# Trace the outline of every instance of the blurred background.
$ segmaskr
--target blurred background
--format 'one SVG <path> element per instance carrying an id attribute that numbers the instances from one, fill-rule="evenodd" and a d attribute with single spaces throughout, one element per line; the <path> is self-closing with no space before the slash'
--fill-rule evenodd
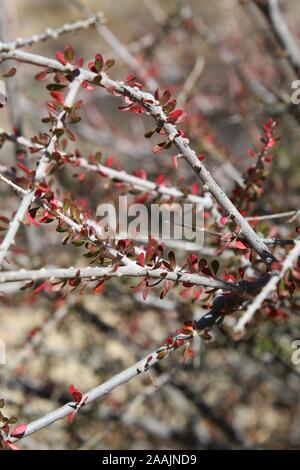
<path id="1" fill-rule="evenodd" d="M 292 66 L 265 13 L 267 1 L 213 0 L 209 1 L 125 0 L 121 1 L 87 0 L 1 0 L 1 40 L 9 41 L 79 20 L 101 10 L 107 20 L 105 27 L 91 28 L 49 39 L 24 50 L 55 58 L 55 52 L 70 43 L 87 64 L 98 52 L 117 61 L 109 76 L 125 81 L 129 73 L 136 75 L 149 91 L 169 89 L 187 115 L 181 126 L 221 186 L 230 194 L 251 162 L 249 148 L 259 148 L 259 137 L 265 121 L 271 116 L 278 119 L 279 144 L 276 148 L 262 196 L 255 201 L 250 216 L 299 209 L 299 106 L 291 105 L 292 83 L 300 73 Z M 246 337 L 238 342 L 216 330 L 212 342 L 194 341 L 195 356 L 182 365 L 180 354 L 174 354 L 153 369 L 151 379 L 146 375 L 140 376 L 79 413 L 74 423 L 58 422 L 19 443 L 25 449 L 139 449 L 298 448 L 300 436 L 300 367 L 291 363 L 292 341 L 300 339 L 299 312 L 296 305 L 277 318 L 264 316 L 248 329 Z M 203 290 L 199 300 L 191 300 L 183 287 L 175 289 L 163 300 L 159 299 L 160 289 L 153 289 L 145 301 L 131 289 L 137 282 L 127 279 L 111 281 L 100 297 L 87 289 L 83 294 L 69 287 L 66 301 L 54 290 L 37 295 L 31 289 L 20 291 L 20 285 L 3 285 L 0 312 L 0 338 L 6 343 L 7 365 L 1 367 L 0 395 L 6 398 L 6 412 L 21 417 L 21 422 L 30 422 L 69 400 L 68 386 L 73 383 L 84 392 L 118 373 L 155 348 L 186 321 L 203 314 L 208 305 L 207 296 Z M 114 166 L 130 172 L 145 170 L 153 182 L 161 173 L 167 176 L 167 183 L 198 192 L 191 169 L 181 161 L 178 173 L 167 154 L 156 156 L 151 152 L 156 139 L 144 139 L 144 133 L 152 128 L 148 117 L 119 112 L 120 101 L 98 88 L 95 92 L 80 91 L 85 105 L 81 113 L 82 121 L 73 127 L 77 137 L 75 145 L 85 157 L 101 150 L 104 160 L 113 155 Z M 50 128 L 40 120 L 47 115 L 46 102 L 50 99 L 44 83 L 35 81 L 36 67 L 26 64 L 18 64 L 7 106 L 0 110 L 0 126 L 6 133 L 18 132 L 28 138 Z M 51 224 L 37 228 L 31 224 L 21 229 L 11 262 L 5 269 L 35 269 L 45 266 L 82 266 L 88 263 L 78 247 L 61 245 L 62 237 Z M 76 168 L 66 165 L 55 174 L 58 194 L 74 194 L 78 201 L 85 199 L 88 208 L 92 213 L 99 204 L 124 191 L 112 182 L 89 172 L 82 181 Z M 300 3 L 295 0 L 279 2 L 284 19 L 300 49 Z M 26 158 L 30 167 L 33 157 L 16 148 L 13 142 L 6 142 L 0 150 L 0 165 L 15 175 L 17 158 Z M 9 218 L 18 206 L 18 199 L 4 183 L 0 182 L 1 214 Z M 260 225 L 263 236 L 289 236 L 298 221 Z M 239 262 L 235 253 L 218 254 L 228 272 L 236 272 Z M 210 238 L 205 242 L 204 257 L 216 257 L 216 244 Z M 186 256 L 179 246 L 177 253 L 178 263 Z"/>

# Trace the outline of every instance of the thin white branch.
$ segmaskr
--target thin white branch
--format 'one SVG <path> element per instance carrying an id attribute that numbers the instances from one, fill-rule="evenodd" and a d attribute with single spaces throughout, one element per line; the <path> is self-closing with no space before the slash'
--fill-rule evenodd
<path id="1" fill-rule="evenodd" d="M 282 15 L 279 7 L 278 0 L 268 0 L 270 16 L 274 30 L 289 56 L 292 63 L 297 69 L 300 69 L 300 50 L 284 19 Z"/>
<path id="2" fill-rule="evenodd" d="M 171 337 L 162 345 L 157 349 L 132 366 L 112 378 L 106 382 L 94 388 L 86 393 L 79 405 L 74 402 L 70 402 L 59 408 L 47 414 L 41 418 L 28 424 L 24 433 L 20 438 L 10 438 L 12 443 L 42 429 L 57 421 L 66 417 L 71 413 L 88 404 L 115 390 L 116 388 L 132 379 L 141 373 L 148 371 L 150 368 L 166 357 L 172 352 L 182 346 L 188 345 L 192 339 L 204 330 L 211 327 L 219 318 L 220 315 L 217 310 L 213 315 L 209 312 L 199 319 L 195 325 L 190 329 L 185 328 L 181 330 L 172 337 Z"/>
<path id="3" fill-rule="evenodd" d="M 63 152 L 60 152 L 62 156 L 66 156 L 75 167 L 79 167 L 88 171 L 98 173 L 100 172 L 108 178 L 124 182 L 139 190 L 148 192 L 155 196 L 159 194 L 166 196 L 169 198 L 182 199 L 195 204 L 203 204 L 206 209 L 212 209 L 213 202 L 209 193 L 203 197 L 197 196 L 198 195 L 187 194 L 175 187 L 171 187 L 160 185 L 148 180 L 129 174 L 124 171 L 115 169 L 101 164 L 89 163 L 86 159 L 82 158 L 70 157 L 70 155 Z M 15 141 L 27 148 L 35 147 L 40 149 L 41 145 L 34 144 L 29 140 L 22 136 L 17 137 L 9 135 L 0 129 L 0 136 L 3 135 L 9 140 Z M 0 171 L 5 171 L 5 168 Z M 11 181 L 9 184 L 12 185 Z"/>
<path id="4" fill-rule="evenodd" d="M 145 267 L 138 265 L 134 261 L 126 266 L 121 266 L 116 269 L 112 266 L 98 267 L 89 267 L 79 268 L 75 267 L 63 268 L 43 268 L 35 270 L 24 270 L 1 272 L 0 277 L 0 283 L 20 281 L 33 281 L 49 279 L 51 280 L 58 279 L 72 279 L 77 277 L 95 280 L 99 278 L 144 277 L 165 280 L 169 280 L 181 283 L 190 283 L 212 288 L 241 293 L 240 284 L 225 281 L 218 279 L 187 272 L 183 270 L 168 271 L 167 269 L 153 269 L 149 267 Z"/>
<path id="5" fill-rule="evenodd" d="M 15 242 L 15 237 L 23 220 L 25 215 L 34 199 L 35 192 L 36 188 L 34 187 L 33 189 L 27 190 L 16 213 L 0 246 L 0 268 L 5 257 L 10 248 Z M 39 183 L 42 179 L 46 177 L 46 172 L 48 164 L 48 156 L 53 153 L 57 139 L 57 135 L 54 131 L 63 127 L 63 121 L 67 111 L 64 109 L 59 115 L 48 144 L 43 150 L 35 176 L 34 181 L 35 185 Z M 80 88 L 81 81 L 80 76 L 74 79 L 74 80 L 70 85 L 69 91 L 65 100 L 65 107 L 71 107 Z"/>
<path id="6" fill-rule="evenodd" d="M 79 158 L 74 161 L 76 166 L 78 166 L 88 171 L 96 172 L 100 172 L 106 175 L 111 179 L 116 179 L 132 185 L 134 188 L 152 193 L 154 195 L 160 194 L 170 197 L 168 198 L 184 199 L 189 202 L 193 203 L 204 204 L 207 209 L 212 208 L 212 202 L 210 197 L 202 197 L 195 195 L 182 193 L 183 192 L 175 187 L 168 187 L 163 185 L 159 185 L 151 181 L 134 176 L 129 174 L 124 171 L 119 171 L 101 164 L 92 164 L 83 158 Z"/>
<path id="7" fill-rule="evenodd" d="M 102 12 L 97 12 L 96 14 L 86 19 L 77 21 L 69 24 L 64 24 L 63 26 L 53 29 L 48 27 L 43 33 L 35 34 L 29 37 L 23 38 L 18 38 L 14 41 L 6 43 L 7 42 L 0 42 L 0 51 L 10 51 L 27 46 L 31 46 L 38 43 L 51 39 L 56 39 L 60 36 L 67 33 L 75 32 L 79 30 L 86 29 L 95 25 L 106 22 Z"/>
<path id="8" fill-rule="evenodd" d="M 118 39 L 106 25 L 102 24 L 96 24 L 96 30 L 99 34 L 104 40 L 115 52 L 120 58 L 126 64 L 136 73 L 138 77 L 143 79 L 149 89 L 153 92 L 158 88 L 158 84 L 156 80 L 149 75 L 143 64 L 139 62 L 126 46 Z M 75 5 L 88 16 L 92 13 L 90 9 L 86 6 L 79 0 L 71 0 L 74 5 Z"/>
<path id="9" fill-rule="evenodd" d="M 265 286 L 250 305 L 242 316 L 237 323 L 234 329 L 235 333 L 242 333 L 247 325 L 252 319 L 255 315 L 256 311 L 260 309 L 263 303 L 276 288 L 276 287 L 279 282 L 283 277 L 287 270 L 293 268 L 293 263 L 297 260 L 300 255 L 300 241 L 296 240 L 294 248 L 290 252 L 283 263 L 281 271 L 277 273 L 274 273 L 268 282 Z"/>

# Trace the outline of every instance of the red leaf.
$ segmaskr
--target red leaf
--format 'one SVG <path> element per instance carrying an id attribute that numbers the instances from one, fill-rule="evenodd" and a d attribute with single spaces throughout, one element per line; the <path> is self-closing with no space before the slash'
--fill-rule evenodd
<path id="1" fill-rule="evenodd" d="M 68 64 L 67 63 L 64 53 L 60 51 L 57 51 L 55 55 L 56 55 L 57 60 L 63 64 L 64 65 Z"/>
<path id="2" fill-rule="evenodd" d="M 115 60 L 113 59 L 109 59 L 105 62 L 104 67 L 104 72 L 106 72 L 115 64 Z"/>
<path id="3" fill-rule="evenodd" d="M 113 156 L 110 156 L 107 158 L 106 165 L 111 168 L 113 165 Z"/>
<path id="4" fill-rule="evenodd" d="M 198 182 L 192 184 L 192 194 L 197 195 L 199 194 L 199 189 L 200 191 L 199 184 L 197 183 Z"/>
<path id="5" fill-rule="evenodd" d="M 189 257 L 189 260 L 192 265 L 196 264 L 198 261 L 198 257 L 195 253 L 191 253 Z"/>
<path id="6" fill-rule="evenodd" d="M 75 60 L 75 52 L 73 47 L 69 45 L 68 44 L 65 48 L 64 54 L 65 58 L 68 62 L 73 64 Z"/>
<path id="7" fill-rule="evenodd" d="M 81 68 L 83 66 L 84 60 L 85 59 L 81 58 L 77 61 L 76 66 L 77 68 Z"/>
<path id="8" fill-rule="evenodd" d="M 267 147 L 268 149 L 272 147 L 276 144 L 276 139 L 273 138 L 269 140 L 267 144 Z"/>
<path id="9" fill-rule="evenodd" d="M 143 290 L 143 300 L 145 301 L 148 295 L 149 291 L 149 287 L 147 286 L 145 286 Z"/>
<path id="10" fill-rule="evenodd" d="M 145 112 L 141 105 L 135 103 L 133 104 L 132 104 L 130 108 L 130 112 L 137 114 L 140 114 Z"/>
<path id="11" fill-rule="evenodd" d="M 19 451 L 17 450 L 22 450 L 19 447 L 14 444 L 9 440 L 4 440 L 3 442 L 6 448 L 8 448 L 12 450 Z"/>
<path id="12" fill-rule="evenodd" d="M 146 180 L 148 179 L 147 174 L 147 172 L 143 169 L 137 169 L 132 171 L 133 175 L 134 175 L 142 179 Z"/>
<path id="13" fill-rule="evenodd" d="M 229 218 L 228 216 L 222 216 L 220 220 L 220 223 L 223 225 L 225 225 L 227 222 Z"/>
<path id="14" fill-rule="evenodd" d="M 211 264 L 211 266 L 213 270 L 215 276 L 216 276 L 219 268 L 220 264 L 217 260 L 213 260 Z"/>
<path id="15" fill-rule="evenodd" d="M 4 78 L 9 78 L 15 75 L 16 73 L 16 69 L 17 68 L 13 67 L 9 69 L 6 73 L 1 76 Z"/>
<path id="16" fill-rule="evenodd" d="M 176 170 L 178 167 L 178 156 L 176 155 L 172 157 L 173 165 L 173 166 Z"/>
<path id="17" fill-rule="evenodd" d="M 174 110 L 174 109 L 176 105 L 176 99 L 172 99 L 174 100 L 170 100 L 167 104 L 163 106 L 163 109 L 165 112 L 167 114 Z"/>
<path id="18" fill-rule="evenodd" d="M 97 73 L 97 71 L 94 64 L 94 60 L 92 60 L 88 62 L 88 67 L 92 72 Z"/>
<path id="19" fill-rule="evenodd" d="M 54 91 L 49 94 L 57 101 L 62 104 L 64 104 L 64 97 L 62 93 L 58 91 Z"/>
<path id="20" fill-rule="evenodd" d="M 245 274 L 245 270 L 243 268 L 239 268 L 238 272 L 239 270 L 239 275 L 241 279 L 243 279 Z"/>
<path id="21" fill-rule="evenodd" d="M 94 66 L 97 72 L 101 72 L 104 64 L 103 58 L 101 54 L 99 53 L 97 53 L 95 57 Z"/>
<path id="22" fill-rule="evenodd" d="M 119 106 L 118 109 L 122 112 L 124 112 L 129 111 L 132 105 L 131 103 L 130 105 L 126 106 Z"/>
<path id="23" fill-rule="evenodd" d="M 85 179 L 87 175 L 85 175 L 87 174 L 83 171 L 79 173 L 78 176 L 78 180 L 81 182 Z"/>
<path id="24" fill-rule="evenodd" d="M 70 140 L 73 142 L 77 141 L 76 140 L 76 136 L 70 129 L 66 128 L 66 132 L 69 139 Z"/>
<path id="25" fill-rule="evenodd" d="M 165 142 L 163 142 L 163 143 L 155 145 L 153 148 L 153 153 L 155 154 L 159 154 L 164 150 L 164 146 Z"/>
<path id="26" fill-rule="evenodd" d="M 126 81 L 127 79 L 127 83 L 128 82 L 134 81 L 136 77 L 132 74 L 129 74 L 127 77 Z"/>
<path id="27" fill-rule="evenodd" d="M 45 281 L 41 284 L 35 289 L 34 288 L 33 294 L 36 295 L 43 291 L 44 290 L 45 290 L 49 287 L 49 283 Z"/>
<path id="28" fill-rule="evenodd" d="M 163 94 L 161 100 L 161 106 L 162 106 L 168 102 L 171 97 L 171 94 L 169 90 L 166 90 Z"/>
<path id="29" fill-rule="evenodd" d="M 94 295 L 100 295 L 103 291 L 105 286 L 104 281 L 100 281 L 94 289 Z"/>
<path id="30" fill-rule="evenodd" d="M 9 224 L 10 222 L 8 218 L 4 216 L 0 216 L 0 221 L 4 223 L 5 224 Z"/>
<path id="31" fill-rule="evenodd" d="M 16 426 L 14 430 L 11 432 L 11 436 L 19 438 L 23 436 L 27 428 L 27 424 L 21 423 L 20 424 Z"/>
<path id="32" fill-rule="evenodd" d="M 156 184 L 159 185 L 164 185 L 164 184 L 166 180 L 166 179 L 165 175 L 161 174 L 159 174 L 156 179 Z"/>

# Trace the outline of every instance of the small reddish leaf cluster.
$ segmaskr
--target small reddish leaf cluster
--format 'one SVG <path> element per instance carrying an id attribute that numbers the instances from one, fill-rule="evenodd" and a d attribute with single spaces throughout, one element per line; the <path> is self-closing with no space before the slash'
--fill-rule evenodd
<path id="1" fill-rule="evenodd" d="M 240 208 L 242 214 L 245 214 L 245 210 L 250 211 L 252 203 L 258 199 L 262 194 L 264 189 L 263 185 L 267 175 L 266 164 L 271 162 L 273 157 L 269 153 L 279 139 L 275 137 L 275 134 L 277 126 L 277 121 L 270 117 L 263 127 L 263 133 L 260 137 L 262 144 L 260 151 L 255 151 L 251 149 L 248 152 L 248 156 L 256 158 L 256 163 L 250 166 L 244 175 L 244 187 L 240 187 L 237 183 L 234 189 L 232 197 L 233 202 Z"/>
<path id="2" fill-rule="evenodd" d="M 74 420 L 79 410 L 85 403 L 88 397 L 87 396 L 83 396 L 79 389 L 72 384 L 71 384 L 69 388 L 69 391 L 71 394 L 75 403 L 75 409 L 70 413 L 69 414 L 67 419 L 69 424 L 71 424 Z"/>
<path id="3" fill-rule="evenodd" d="M 10 68 L 7 72 L 6 72 L 2 74 L 1 73 L 1 78 L 9 78 L 13 77 L 16 73 L 16 71 L 17 71 L 15 67 Z"/>
<path id="4" fill-rule="evenodd" d="M 155 93 L 155 98 L 160 104 L 164 113 L 166 114 L 168 123 L 174 124 L 176 123 L 184 117 L 186 113 L 181 109 L 177 108 L 178 109 L 175 109 L 176 105 L 176 99 L 171 99 L 171 94 L 169 90 L 166 90 L 163 94 L 161 98 L 160 97 L 160 93 L 158 89 L 157 89 Z"/>
<path id="5" fill-rule="evenodd" d="M 162 110 L 166 116 L 166 123 L 174 124 L 182 120 L 186 115 L 181 109 L 175 109 L 176 105 L 176 99 L 171 99 L 171 94 L 169 90 L 166 90 L 160 98 L 160 92 L 157 88 L 154 95 L 157 104 L 158 102 L 162 108 Z M 168 138 L 166 141 L 156 144 L 153 148 L 153 153 L 158 154 L 162 153 L 162 151 L 167 149 L 171 147 L 172 143 Z M 151 138 L 154 134 L 156 132 L 161 135 L 166 135 L 166 132 L 161 123 L 159 126 L 152 130 L 145 133 L 145 138 Z M 178 165 L 177 158 L 175 155 L 175 159 L 173 156 L 173 163 L 176 169 Z M 178 135 L 183 136 L 184 134 L 182 130 L 178 130 Z"/>
<path id="6" fill-rule="evenodd" d="M 194 332 L 194 326 L 192 322 L 185 322 L 184 327 L 176 331 L 174 336 L 171 336 L 165 339 L 165 340 L 161 347 L 157 349 L 156 354 L 157 358 L 160 360 L 166 357 L 171 350 L 177 349 L 185 343 L 187 346 L 183 353 L 183 361 L 184 363 L 187 356 L 192 356 L 193 352 L 190 346 L 190 341 L 193 337 L 195 333 Z"/>
<path id="7" fill-rule="evenodd" d="M 134 114 L 141 114 L 145 113 L 145 110 L 141 103 L 139 103 L 134 100 L 130 97 L 125 95 L 124 100 L 127 106 L 119 106 L 119 110 L 122 112 L 126 112 L 129 111 Z M 131 74 L 127 76 L 126 83 L 128 86 L 139 88 L 137 89 L 142 90 L 143 86 L 140 82 L 136 81 L 136 77 Z"/>
<path id="8" fill-rule="evenodd" d="M 83 67 L 82 66 L 84 62 L 83 58 L 78 59 L 76 63 L 76 56 L 75 51 L 73 47 L 69 45 L 67 45 L 64 50 L 64 52 L 60 51 L 56 51 L 56 57 L 58 61 L 64 65 L 70 64 L 75 66 L 77 68 Z"/>
<path id="9" fill-rule="evenodd" d="M 5 403 L 4 399 L 0 399 L 0 428 L 1 433 L 0 436 L 0 440 L 5 448 L 12 450 L 20 450 L 17 446 L 11 442 L 11 437 L 16 438 L 20 438 L 26 433 L 27 425 L 23 423 L 18 424 L 11 432 L 10 426 L 17 423 L 17 418 L 13 416 L 11 417 L 6 417 L 1 410 L 5 407 Z"/>

